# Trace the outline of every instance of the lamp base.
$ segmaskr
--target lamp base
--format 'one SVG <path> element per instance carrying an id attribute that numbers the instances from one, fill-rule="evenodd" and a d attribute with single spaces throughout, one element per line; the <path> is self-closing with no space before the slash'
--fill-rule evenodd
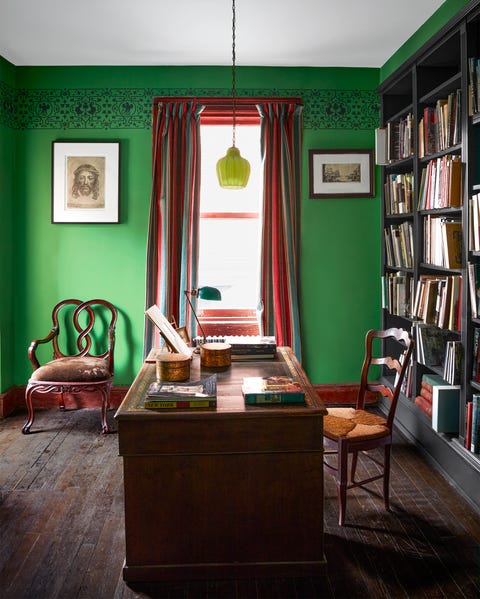
<path id="1" fill-rule="evenodd" d="M 231 364 L 231 344 L 223 343 L 213 342 L 215 343 L 205 343 L 200 346 L 200 358 L 201 366 L 211 368 L 228 368 Z"/>

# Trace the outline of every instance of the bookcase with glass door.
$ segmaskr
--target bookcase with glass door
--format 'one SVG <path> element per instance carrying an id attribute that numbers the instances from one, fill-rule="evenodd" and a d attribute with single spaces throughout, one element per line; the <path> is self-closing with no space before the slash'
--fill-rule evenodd
<path id="1" fill-rule="evenodd" d="M 397 411 L 397 423 L 402 431 L 419 445 L 433 464 L 437 465 L 470 501 L 480 509 L 480 448 L 471 446 L 472 420 L 480 391 L 479 347 L 480 343 L 480 218 L 478 214 L 480 199 L 480 100 L 475 92 L 480 88 L 480 0 L 470 3 L 448 24 L 378 88 L 381 100 L 381 127 L 377 133 L 377 157 L 382 166 L 383 241 L 382 246 L 383 290 L 382 327 L 397 326 L 410 329 L 416 341 L 416 351 Z M 438 406 L 449 406 L 450 424 L 439 424 Z M 431 399 L 432 384 L 436 388 L 433 414 Z M 445 400 L 447 390 L 451 395 Z"/>

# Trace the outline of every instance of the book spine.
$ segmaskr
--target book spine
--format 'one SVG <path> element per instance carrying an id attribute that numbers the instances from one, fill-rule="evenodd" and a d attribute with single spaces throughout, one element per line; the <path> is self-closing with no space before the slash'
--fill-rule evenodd
<path id="1" fill-rule="evenodd" d="M 244 393 L 245 403 L 248 404 L 261 404 L 284 403 L 304 403 L 305 399 L 305 396 L 303 392 L 295 393 L 250 393 Z"/>
<path id="2" fill-rule="evenodd" d="M 422 386 L 420 390 L 420 396 L 423 398 L 431 404 L 433 399 L 433 392 L 429 390 Z"/>
<path id="3" fill-rule="evenodd" d="M 431 418 L 432 414 L 432 404 L 427 401 L 422 397 L 421 396 L 417 396 L 414 401 L 414 404 L 418 406 L 425 414 Z"/>
<path id="4" fill-rule="evenodd" d="M 472 402 L 473 403 L 472 410 L 472 421 L 471 440 L 471 444 L 470 448 L 473 453 L 480 454 L 480 395 L 472 395 Z"/>
<path id="5" fill-rule="evenodd" d="M 210 408 L 216 407 L 217 403 L 215 399 L 182 400 L 168 400 L 150 399 L 146 399 L 143 406 L 147 409 L 187 409 Z"/>
<path id="6" fill-rule="evenodd" d="M 269 345 L 257 345 L 253 344 L 251 345 L 246 344 L 242 345 L 231 345 L 231 351 L 232 355 L 240 355 L 244 354 L 249 355 L 274 355 L 276 351 L 276 347 Z"/>
<path id="7" fill-rule="evenodd" d="M 472 422 L 473 402 L 471 401 L 467 403 L 466 419 L 465 436 L 465 448 L 469 451 L 471 448 L 471 440 L 472 426 Z"/>

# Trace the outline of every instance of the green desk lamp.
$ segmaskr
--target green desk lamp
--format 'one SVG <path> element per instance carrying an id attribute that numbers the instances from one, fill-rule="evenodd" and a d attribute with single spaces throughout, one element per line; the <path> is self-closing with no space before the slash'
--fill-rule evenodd
<path id="1" fill-rule="evenodd" d="M 218 301 L 222 300 L 221 293 L 217 288 L 209 286 L 205 286 L 197 289 L 187 290 L 184 291 L 185 296 L 190 306 L 199 328 L 201 332 L 203 338 L 203 342 L 207 341 L 206 340 L 206 336 L 204 331 L 200 323 L 195 310 L 193 306 L 189 296 L 196 297 L 200 299 Z"/>

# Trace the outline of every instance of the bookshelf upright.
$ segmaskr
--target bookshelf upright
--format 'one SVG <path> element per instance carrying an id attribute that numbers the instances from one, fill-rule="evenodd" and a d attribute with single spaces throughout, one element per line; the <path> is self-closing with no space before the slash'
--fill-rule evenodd
<path id="1" fill-rule="evenodd" d="M 480 306 L 474 304 L 480 278 L 480 217 L 475 212 L 474 199 L 477 193 L 480 205 L 480 101 L 475 94 L 477 88 L 476 71 L 478 65 L 478 87 L 480 91 L 480 0 L 471 2 L 399 69 L 380 85 L 382 127 L 377 139 L 386 143 L 377 150 L 377 156 L 385 155 L 382 168 L 383 196 L 383 294 L 382 324 L 385 328 L 397 326 L 409 329 L 418 342 L 409 378 L 397 411 L 397 422 L 404 433 L 421 447 L 429 459 L 438 466 L 471 503 L 480 509 L 480 453 L 471 451 L 468 441 L 468 405 L 476 394 L 480 395 L 480 374 L 476 369 L 480 331 Z M 429 414 L 414 401 L 420 395 L 422 381 L 433 375 L 440 376 L 453 386 L 460 386 L 458 430 L 448 433 L 435 431 Z M 477 289 L 470 287 L 478 269 Z"/>

